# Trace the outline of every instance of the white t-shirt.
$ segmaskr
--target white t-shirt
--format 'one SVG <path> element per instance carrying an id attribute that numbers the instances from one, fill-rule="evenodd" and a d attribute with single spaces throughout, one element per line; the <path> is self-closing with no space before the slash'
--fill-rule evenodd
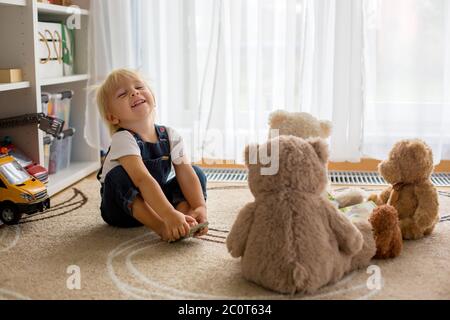
<path id="1" fill-rule="evenodd" d="M 133 135 L 128 131 L 124 130 L 116 133 L 112 136 L 110 150 L 104 162 L 100 182 L 103 183 L 106 176 L 111 170 L 120 165 L 118 159 L 123 157 L 132 155 L 141 156 L 140 149 Z M 186 154 L 182 137 L 173 129 L 169 127 L 166 127 L 167 133 L 169 137 L 170 150 L 172 163 L 176 165 L 177 164 L 185 163 L 187 160 L 187 154 Z"/>

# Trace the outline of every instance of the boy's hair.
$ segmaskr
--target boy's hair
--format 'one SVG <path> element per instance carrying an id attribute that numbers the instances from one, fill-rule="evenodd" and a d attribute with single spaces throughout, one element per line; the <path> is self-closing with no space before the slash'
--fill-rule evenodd
<path id="1" fill-rule="evenodd" d="M 129 78 L 138 80 L 143 81 L 146 86 L 154 96 L 153 92 L 147 83 L 140 74 L 136 71 L 129 69 L 116 69 L 110 73 L 103 83 L 98 87 L 96 94 L 96 99 L 100 114 L 108 127 L 111 135 L 113 135 L 119 128 L 119 126 L 115 125 L 108 121 L 107 116 L 108 109 L 111 97 L 113 93 L 117 88 L 121 80 L 125 78 Z"/>

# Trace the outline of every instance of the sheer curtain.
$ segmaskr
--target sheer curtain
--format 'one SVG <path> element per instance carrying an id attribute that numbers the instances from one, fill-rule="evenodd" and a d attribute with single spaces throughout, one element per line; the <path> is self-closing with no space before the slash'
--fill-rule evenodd
<path id="1" fill-rule="evenodd" d="M 94 83 L 106 76 L 113 68 L 122 67 L 136 68 L 148 79 L 157 96 L 159 122 L 176 128 L 183 136 L 194 160 L 207 159 L 221 159 L 241 162 L 244 145 L 249 142 L 261 142 L 267 138 L 268 114 L 276 109 L 308 112 L 322 119 L 333 120 L 334 130 L 331 142 L 331 159 L 358 161 L 361 157 L 363 96 L 361 88 L 362 16 L 361 2 L 350 0 L 120 0 L 113 1 L 97 0 L 92 3 L 90 40 L 94 58 L 91 62 Z M 90 126 L 85 132 L 88 138 L 94 136 L 95 127 L 100 123 L 98 116 L 91 119 Z M 101 134 L 102 147 L 109 145 L 108 136 Z M 95 109 L 95 104 L 91 99 L 89 111 Z"/>
<path id="2" fill-rule="evenodd" d="M 159 114 L 161 122 L 179 129 L 190 147 L 193 159 L 221 159 L 241 162 L 244 145 L 250 142 L 261 142 L 267 138 L 269 113 L 276 109 L 310 112 L 318 117 L 331 120 L 333 116 L 334 47 L 335 25 L 335 1 L 325 0 L 168 0 L 136 1 L 136 11 L 141 13 L 140 69 L 152 79 L 158 96 Z"/>
<path id="3" fill-rule="evenodd" d="M 97 109 L 95 98 L 95 87 L 104 80 L 109 73 L 115 68 L 128 67 L 135 67 L 137 58 L 136 51 L 136 38 L 134 37 L 136 28 L 133 24 L 133 16 L 134 14 L 131 1 L 118 1 L 96 0 L 91 2 L 91 13 L 89 17 L 89 23 L 90 25 L 88 38 L 89 48 L 89 69 L 90 79 L 88 83 L 88 96 L 84 134 L 86 140 L 93 147 L 107 150 L 110 142 L 109 133 L 106 127 L 104 126 Z"/>
<path id="4" fill-rule="evenodd" d="M 364 0 L 364 41 L 366 103 L 364 122 L 363 151 L 365 155 L 375 158 L 384 158 L 394 143 L 402 138 L 422 138 L 432 147 L 436 164 L 442 159 L 450 159 L 450 136 L 449 99 L 450 51 L 449 4 L 447 0 Z"/>

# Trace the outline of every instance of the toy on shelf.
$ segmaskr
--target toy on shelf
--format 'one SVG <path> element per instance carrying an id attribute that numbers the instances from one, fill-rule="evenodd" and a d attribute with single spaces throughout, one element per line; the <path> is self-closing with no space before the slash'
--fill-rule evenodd
<path id="1" fill-rule="evenodd" d="M 32 114 L 28 114 L 2 119 L 0 119 L 0 129 L 37 124 L 39 125 L 39 129 L 51 135 L 56 138 L 60 138 L 63 130 L 64 124 L 64 120 L 53 117 L 48 116 L 43 113 L 34 113 Z"/>
<path id="2" fill-rule="evenodd" d="M 43 131 L 47 134 L 44 138 L 44 145 L 51 145 L 55 152 L 53 152 L 56 158 L 59 154 L 66 165 L 59 165 L 58 169 L 67 165 L 70 160 L 70 144 L 68 145 L 61 141 L 70 141 L 70 138 L 75 134 L 75 129 L 67 126 L 66 121 L 52 115 L 47 115 L 44 113 L 35 113 L 33 114 L 28 114 L 2 119 L 0 119 L 0 129 L 17 127 L 35 124 L 39 124 L 39 129 Z M 32 175 L 37 174 L 43 174 L 42 168 L 32 167 L 30 172 Z M 46 170 L 48 174 L 56 173 L 56 170 Z M 12 148 L 8 148 L 8 150 L 2 153 L 10 152 Z M 52 166 L 46 165 L 46 168 L 52 168 Z M 70 99 L 72 94 L 70 91 Z M 44 178 L 43 176 L 38 178 Z"/>
<path id="3" fill-rule="evenodd" d="M 31 214 L 43 211 L 50 207 L 50 199 L 49 199 L 46 186 L 41 182 L 35 178 L 31 177 L 17 161 L 12 157 L 8 155 L 0 155 L 0 220 L 7 225 L 13 225 L 19 222 L 23 214 Z"/>
<path id="4" fill-rule="evenodd" d="M 20 69 L 0 69 L 0 83 L 14 83 L 23 81 L 23 77 L 22 70 Z"/>
<path id="5" fill-rule="evenodd" d="M 0 142 L 1 147 L 0 152 L 2 154 L 8 154 L 14 158 L 29 174 L 39 180 L 46 185 L 48 182 L 48 172 L 45 168 L 34 162 L 28 157 L 19 149 L 13 145 L 11 137 L 5 137 L 2 142 Z"/>

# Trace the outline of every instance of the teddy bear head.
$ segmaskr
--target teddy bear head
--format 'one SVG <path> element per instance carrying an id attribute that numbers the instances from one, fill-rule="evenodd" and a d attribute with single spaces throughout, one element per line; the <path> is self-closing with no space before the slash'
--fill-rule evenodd
<path id="1" fill-rule="evenodd" d="M 433 156 L 431 148 L 424 142 L 415 138 L 414 140 L 403 140 L 396 143 L 391 151 L 390 151 L 388 159 L 379 164 L 379 172 L 387 182 L 393 185 L 400 183 L 418 183 L 429 179 L 434 167 L 433 162 Z"/>
<path id="2" fill-rule="evenodd" d="M 272 193 L 284 190 L 296 191 L 319 194 L 325 190 L 327 183 L 326 165 L 328 160 L 328 147 L 324 140 L 317 138 L 306 140 L 292 136 L 280 136 L 270 140 L 266 143 L 261 145 L 251 145 L 246 147 L 245 152 L 245 162 L 248 169 L 248 183 L 251 191 L 255 197 L 259 194 L 266 193 Z"/>
<path id="3" fill-rule="evenodd" d="M 270 129 L 279 130 L 279 135 L 292 135 L 303 139 L 312 138 L 321 138 L 325 139 L 331 136 L 332 122 L 319 120 L 307 113 L 293 113 L 280 110 L 272 113 L 269 118 Z"/>

